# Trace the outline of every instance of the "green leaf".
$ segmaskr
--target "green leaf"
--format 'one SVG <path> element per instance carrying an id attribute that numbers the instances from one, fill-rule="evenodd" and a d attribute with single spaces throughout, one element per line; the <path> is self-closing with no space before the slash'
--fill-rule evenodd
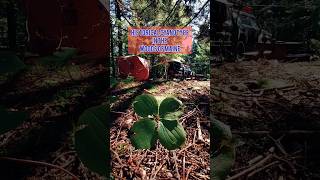
<path id="1" fill-rule="evenodd" d="M 182 106 L 182 102 L 176 98 L 174 97 L 168 97 L 166 98 L 160 103 L 159 112 L 160 117 L 164 117 L 166 114 L 174 112 L 179 110 Z"/>
<path id="2" fill-rule="evenodd" d="M 213 115 L 210 116 L 213 127 L 212 128 L 213 132 L 213 136 L 211 160 L 211 179 L 222 180 L 226 179 L 226 178 L 230 171 L 233 165 L 235 158 L 235 147 L 234 142 L 230 128 L 230 127 L 219 121 L 215 119 Z"/>
<path id="3" fill-rule="evenodd" d="M 1 74 L 13 73 L 14 74 L 18 72 L 26 67 L 24 63 L 14 54 L 16 53 L 10 52 L 0 52 L 0 74 Z"/>
<path id="4" fill-rule="evenodd" d="M 179 118 L 183 113 L 182 111 L 175 111 L 177 112 L 169 113 L 164 115 L 163 119 L 168 120 L 178 120 Z"/>
<path id="5" fill-rule="evenodd" d="M 211 158 L 211 177 L 209 178 L 216 180 L 225 180 L 231 169 L 234 163 L 235 157 L 235 148 L 233 147 L 224 146 L 223 148 L 222 146 L 220 153 L 216 156 Z"/>
<path id="6" fill-rule="evenodd" d="M 107 136 L 108 132 L 107 125 L 109 111 L 107 107 L 102 105 L 100 106 L 93 107 L 84 111 L 81 115 L 78 124 L 77 124 L 80 130 L 76 131 L 75 136 L 75 148 L 80 159 L 84 165 L 93 171 L 99 173 L 100 175 L 107 176 L 108 168 L 108 159 L 109 145 L 107 142 Z"/>
<path id="7" fill-rule="evenodd" d="M 0 125 L 0 134 L 6 133 L 6 132 L 16 128 L 17 127 L 24 121 L 27 119 L 27 114 L 23 112 L 9 111 L 5 110 L 4 108 L 0 107 L 0 118 L 1 116 Z"/>
<path id="8" fill-rule="evenodd" d="M 231 141 L 232 137 L 232 135 L 230 127 L 226 125 L 220 121 L 216 120 L 213 116 L 211 116 L 211 120 L 213 127 L 213 134 L 215 139 L 222 139 L 224 140 Z"/>
<path id="9" fill-rule="evenodd" d="M 179 122 L 177 121 L 166 120 L 162 119 L 159 123 L 158 132 L 159 139 L 161 144 L 167 149 L 169 150 L 173 150 L 178 148 L 182 146 L 185 143 L 186 139 L 186 133 L 185 131 Z"/>
<path id="10" fill-rule="evenodd" d="M 144 95 L 137 96 L 135 99 L 133 104 L 134 110 L 139 116 L 144 117 L 148 117 L 148 115 L 157 115 L 158 113 L 158 104 L 156 99 L 154 96 L 146 94 L 142 94 Z"/>
<path id="11" fill-rule="evenodd" d="M 148 118 L 143 118 L 145 119 L 140 119 L 139 121 L 135 122 L 131 130 L 135 133 L 131 138 L 131 141 L 134 147 L 138 149 L 149 149 L 153 147 L 156 141 L 157 134 L 156 133 L 156 123 L 155 121 Z"/>

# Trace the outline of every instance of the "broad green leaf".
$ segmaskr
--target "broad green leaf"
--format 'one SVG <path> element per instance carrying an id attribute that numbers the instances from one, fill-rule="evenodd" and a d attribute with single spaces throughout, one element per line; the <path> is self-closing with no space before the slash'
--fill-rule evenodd
<path id="1" fill-rule="evenodd" d="M 182 102 L 176 98 L 174 97 L 168 97 L 166 98 L 160 103 L 159 112 L 160 117 L 164 117 L 166 114 L 174 112 L 179 110 L 182 106 Z"/>
<path id="2" fill-rule="evenodd" d="M 179 118 L 183 113 L 182 111 L 178 111 L 170 113 L 164 115 L 163 118 L 163 119 L 168 120 L 178 120 Z"/>
<path id="3" fill-rule="evenodd" d="M 211 158 L 211 175 L 210 179 L 219 180 L 225 180 L 228 174 L 229 174 L 234 162 L 235 158 L 235 149 L 236 148 L 232 147 L 225 146 L 221 148 L 220 153 L 216 156 Z"/>
<path id="4" fill-rule="evenodd" d="M 186 138 L 186 133 L 185 131 L 179 122 L 177 121 L 166 120 L 162 119 L 159 123 L 158 132 L 159 139 L 161 144 L 167 149 L 169 150 L 173 150 L 178 148 L 182 146 L 185 142 Z"/>
<path id="5" fill-rule="evenodd" d="M 91 170 L 100 174 L 107 177 L 108 167 L 108 159 L 109 145 L 107 142 L 107 136 L 108 132 L 107 125 L 109 111 L 106 106 L 100 106 L 93 107 L 84 111 L 81 115 L 78 124 L 77 124 L 80 130 L 76 131 L 75 136 L 75 148 L 79 157 L 83 164 Z"/>
<path id="6" fill-rule="evenodd" d="M 146 118 L 142 119 L 141 119 L 134 123 L 134 124 L 131 130 L 135 133 L 134 134 L 131 138 L 131 141 L 134 147 L 138 149 L 149 149 L 153 147 L 156 141 L 157 134 L 156 131 L 156 122 L 153 120 Z"/>
<path id="7" fill-rule="evenodd" d="M 232 134 L 229 126 L 228 126 L 221 122 L 217 120 L 212 116 L 211 115 L 211 119 L 213 127 L 213 136 L 215 139 L 219 139 L 230 140 L 232 139 Z"/>
<path id="8" fill-rule="evenodd" d="M 144 95 L 137 96 L 135 99 L 133 104 L 134 110 L 139 116 L 144 117 L 148 117 L 148 115 L 157 115 L 158 113 L 158 104 L 156 99 L 154 96 L 146 94 L 142 94 Z"/>
<path id="9" fill-rule="evenodd" d="M 16 128 L 17 127 L 24 121 L 27 119 L 27 114 L 23 112 L 9 111 L 5 110 L 4 108 L 0 107 L 0 134 L 6 133 L 6 132 Z"/>
<path id="10" fill-rule="evenodd" d="M 26 67 L 24 63 L 14 54 L 16 53 L 10 52 L 0 52 L 0 74 L 1 74 L 13 73 L 14 74 L 18 72 Z"/>

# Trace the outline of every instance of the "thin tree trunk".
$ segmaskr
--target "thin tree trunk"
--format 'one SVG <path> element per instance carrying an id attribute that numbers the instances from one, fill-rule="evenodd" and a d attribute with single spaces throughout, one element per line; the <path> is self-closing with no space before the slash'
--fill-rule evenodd
<path id="1" fill-rule="evenodd" d="M 14 50 L 16 49 L 16 25 L 17 27 L 16 20 L 16 11 L 13 2 L 9 2 L 7 6 L 7 17 L 8 31 L 8 35 L 9 49 Z"/>
<path id="2" fill-rule="evenodd" d="M 123 55 L 123 50 L 122 35 L 122 28 L 120 24 L 118 24 L 118 55 L 121 56 Z M 121 23 L 121 11 L 118 3 L 116 2 L 118 1 L 115 1 L 116 13 L 116 17 Z"/>
<path id="3" fill-rule="evenodd" d="M 116 65 L 114 55 L 114 47 L 113 34 L 112 30 L 109 32 L 111 32 L 110 36 L 111 50 L 111 59 L 112 73 L 112 77 L 115 77 L 116 75 Z M 114 28 L 110 28 L 112 29 Z"/>

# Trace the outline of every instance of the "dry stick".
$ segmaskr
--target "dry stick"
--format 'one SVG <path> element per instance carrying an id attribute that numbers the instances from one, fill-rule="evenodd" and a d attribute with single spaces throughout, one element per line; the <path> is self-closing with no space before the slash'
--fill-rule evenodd
<path id="1" fill-rule="evenodd" d="M 299 134 L 297 135 L 302 134 L 320 134 L 320 131 L 314 131 L 310 130 L 312 131 L 306 130 L 289 130 L 285 131 L 279 130 L 281 131 L 274 131 L 276 132 L 268 131 L 243 131 L 245 132 L 237 131 L 232 131 L 233 134 L 242 135 L 266 135 L 272 133 L 289 134 Z"/>
<path id="2" fill-rule="evenodd" d="M 248 179 L 249 178 L 253 176 L 259 172 L 260 172 L 270 167 L 279 163 L 279 161 L 276 161 L 272 162 L 254 171 L 247 175 Z"/>
<path id="3" fill-rule="evenodd" d="M 150 177 L 152 179 L 156 178 L 155 177 L 153 174 L 154 170 L 156 169 L 157 163 L 157 152 L 156 150 L 155 163 L 155 164 L 152 169 Z M 158 143 L 157 145 L 157 150 L 158 148 Z"/>
<path id="4" fill-rule="evenodd" d="M 177 159 L 176 152 L 174 151 L 172 151 L 175 164 L 175 168 L 177 175 L 178 179 L 180 180 L 181 178 L 178 167 Z"/>
<path id="5" fill-rule="evenodd" d="M 189 175 L 191 172 L 193 168 L 193 164 L 188 170 L 186 176 L 186 180 L 188 179 Z"/>
<path id="6" fill-rule="evenodd" d="M 179 154 L 183 152 L 184 151 L 185 151 L 192 146 L 194 145 L 191 143 L 190 144 L 182 149 L 178 152 Z"/>
<path id="7" fill-rule="evenodd" d="M 141 163 L 146 156 L 146 155 L 148 151 L 149 150 L 146 150 L 143 155 L 141 159 L 138 161 L 137 166 L 140 166 Z"/>
<path id="8" fill-rule="evenodd" d="M 252 94 L 248 95 L 244 94 L 240 94 L 227 91 L 222 90 L 217 88 L 211 87 L 211 89 L 218 91 L 223 93 L 232 95 L 236 96 L 249 97 L 259 97 L 262 95 L 256 95 Z"/>
<path id="9" fill-rule="evenodd" d="M 253 99 L 253 100 L 258 107 L 263 110 L 264 113 L 272 120 L 275 118 L 260 104 L 256 98 Z"/>
<path id="10" fill-rule="evenodd" d="M 192 115 L 196 112 L 196 108 L 192 109 L 194 110 L 188 112 L 187 115 L 184 116 L 179 119 L 183 121 L 180 122 L 183 124 L 186 119 L 192 116 L 194 116 Z"/>
<path id="11" fill-rule="evenodd" d="M 70 151 L 63 153 L 56 158 L 54 159 L 52 163 L 55 164 L 56 161 L 62 157 L 68 154 L 75 153 L 77 152 L 75 151 Z"/>
<path id="12" fill-rule="evenodd" d="M 121 167 L 125 167 L 124 166 L 122 163 L 121 159 L 119 157 L 118 153 L 115 151 L 111 149 L 110 149 L 113 154 L 114 154 L 116 159 L 117 159 L 120 164 Z"/>
<path id="13" fill-rule="evenodd" d="M 228 180 L 232 180 L 237 179 L 242 176 L 256 169 L 257 168 L 259 168 L 261 166 L 266 162 L 272 158 L 273 156 L 274 155 L 270 154 L 268 155 L 263 159 L 254 165 L 243 171 L 227 179 Z"/>
<path id="14" fill-rule="evenodd" d="M 260 155 L 258 156 L 257 156 L 250 160 L 248 162 L 249 165 L 252 165 L 256 163 L 262 159 L 264 158 L 262 157 L 264 156 Z"/>
<path id="15" fill-rule="evenodd" d="M 287 158 L 288 154 L 285 150 L 280 142 L 280 140 L 277 140 L 273 138 L 273 137 L 268 134 L 268 136 L 275 144 L 281 152 L 283 154 L 284 154 Z"/>
<path id="16" fill-rule="evenodd" d="M 185 153 L 184 151 L 183 162 L 183 170 L 182 173 L 183 171 L 182 177 L 183 175 L 183 180 L 188 180 L 186 179 L 185 170 Z"/>
<path id="17" fill-rule="evenodd" d="M 167 155 L 163 160 L 163 161 L 154 174 L 154 177 L 156 177 L 158 173 L 161 169 L 164 164 L 165 164 L 166 160 L 165 159 L 169 156 Z"/>
<path id="18" fill-rule="evenodd" d="M 199 118 L 196 118 L 197 122 L 198 136 L 198 140 L 203 141 L 204 141 L 202 134 L 201 127 L 199 120 Z"/>
<path id="19" fill-rule="evenodd" d="M 69 171 L 59 166 L 53 164 L 37 161 L 21 159 L 14 158 L 8 157 L 0 157 L 0 160 L 11 161 L 18 163 L 25 164 L 37 165 L 42 166 L 47 166 L 49 167 L 58 169 L 66 173 L 67 174 L 69 174 L 73 179 L 74 180 L 79 180 L 79 178 L 75 175 Z"/>
<path id="20" fill-rule="evenodd" d="M 287 160 L 280 157 L 276 155 L 273 155 L 273 157 L 283 162 L 287 163 L 290 168 L 292 169 L 294 175 L 295 174 L 297 173 L 297 171 L 293 164 Z"/>

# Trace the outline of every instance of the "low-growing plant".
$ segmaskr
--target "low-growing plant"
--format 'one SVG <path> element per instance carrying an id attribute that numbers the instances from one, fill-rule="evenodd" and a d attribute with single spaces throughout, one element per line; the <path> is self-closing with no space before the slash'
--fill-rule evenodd
<path id="1" fill-rule="evenodd" d="M 215 119 L 212 114 L 211 119 L 212 126 L 213 134 L 212 132 L 213 138 L 211 139 L 213 139 L 211 151 L 211 179 L 218 180 L 222 180 L 226 179 L 234 163 L 235 159 L 235 145 L 230 128 L 230 127 L 219 121 Z"/>
<path id="2" fill-rule="evenodd" d="M 74 136 L 75 138 L 75 148 L 78 155 L 81 161 L 86 167 L 95 172 L 103 176 L 107 177 L 108 171 L 108 157 L 109 145 L 107 141 L 108 131 L 107 127 L 109 112 L 108 106 L 101 105 L 99 106 L 92 107 L 84 111 L 81 115 L 77 124 L 77 129 Z"/>
<path id="3" fill-rule="evenodd" d="M 176 149 L 180 147 L 185 143 L 186 139 L 186 133 L 183 127 L 178 121 L 179 118 L 182 114 L 182 102 L 174 97 L 166 97 L 162 100 L 146 93 L 135 98 L 133 106 L 135 113 L 139 116 L 139 120 L 132 125 L 131 131 L 134 133 L 131 137 L 131 141 L 134 147 L 138 149 L 150 149 L 154 147 L 158 139 L 163 146 L 168 150 L 172 150 Z"/>

